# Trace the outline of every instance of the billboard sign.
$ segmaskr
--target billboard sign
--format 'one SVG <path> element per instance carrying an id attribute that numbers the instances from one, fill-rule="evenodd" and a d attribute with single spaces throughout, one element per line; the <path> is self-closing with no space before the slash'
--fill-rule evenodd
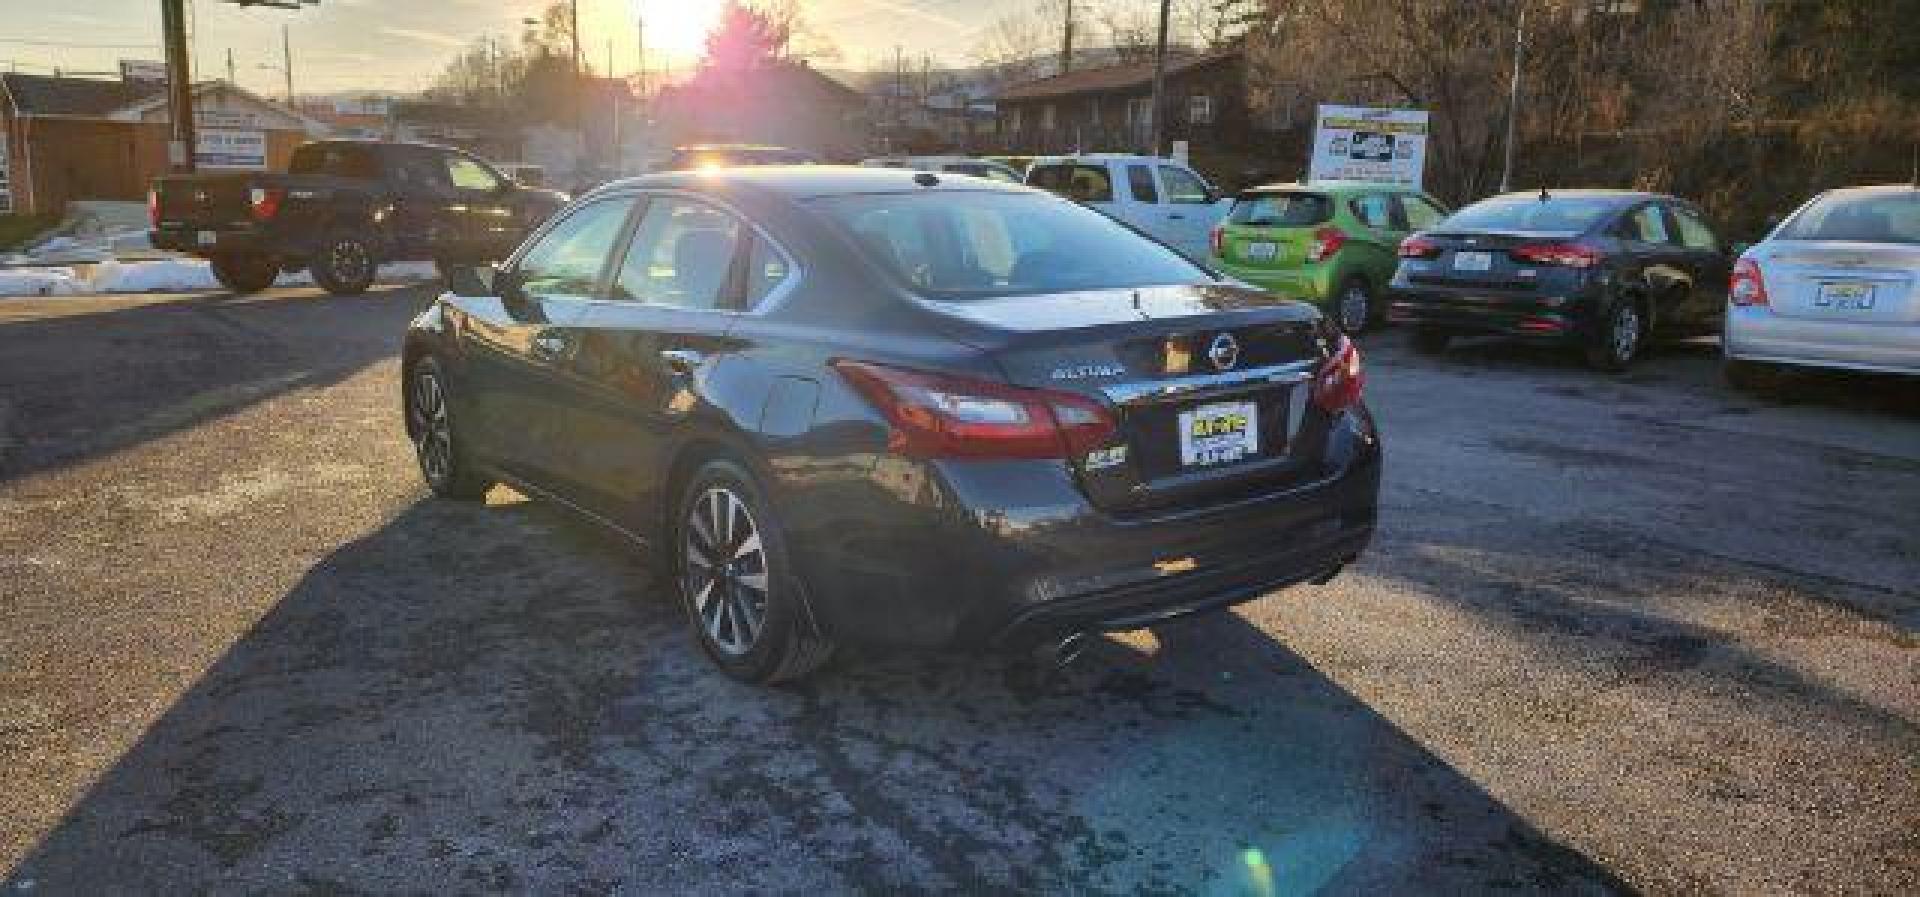
<path id="1" fill-rule="evenodd" d="M 1422 183 L 1430 113 L 1422 110 L 1386 109 L 1320 104 L 1308 170 L 1308 180 L 1350 180 L 1418 186 Z"/>
<path id="2" fill-rule="evenodd" d="M 261 130 L 219 129 L 204 129 L 196 132 L 195 164 L 198 168 L 263 170 L 267 169 L 267 153 L 266 132 Z"/>

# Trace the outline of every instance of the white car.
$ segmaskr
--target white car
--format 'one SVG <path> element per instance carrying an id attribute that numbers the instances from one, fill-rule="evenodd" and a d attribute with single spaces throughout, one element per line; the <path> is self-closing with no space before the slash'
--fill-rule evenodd
<path id="1" fill-rule="evenodd" d="M 1227 213 L 1232 203 L 1190 167 L 1174 159 L 1128 154 L 1099 153 L 1036 158 L 1027 171 L 1025 183 L 1071 198 L 1132 226 L 1202 263 L 1209 258 L 1210 231 Z"/>
<path id="2" fill-rule="evenodd" d="M 1725 370 L 1729 382 L 1744 388 L 1762 385 L 1777 366 L 1805 366 L 1920 375 L 1920 188 L 1909 186 L 1833 189 L 1814 198 L 1781 223 L 1764 241 L 1746 250 L 1734 265 L 1722 340 Z"/>
<path id="3" fill-rule="evenodd" d="M 952 173 L 993 179 L 1011 183 L 1022 183 L 1021 175 L 1011 167 L 993 160 L 963 156 L 889 156 L 863 160 L 860 164 L 865 167 L 901 168 L 922 171 Z"/>

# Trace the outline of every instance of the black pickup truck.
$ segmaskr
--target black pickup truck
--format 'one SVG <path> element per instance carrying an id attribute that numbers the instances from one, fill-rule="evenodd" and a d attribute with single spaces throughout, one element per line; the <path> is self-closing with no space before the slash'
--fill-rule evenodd
<path id="1" fill-rule="evenodd" d="M 237 172 L 171 176 L 156 179 L 148 196 L 154 246 L 208 258 L 219 283 L 239 293 L 270 287 L 279 273 L 310 269 L 317 284 L 335 295 L 358 294 L 370 286 L 381 262 L 434 260 L 445 274 L 453 266 L 483 263 L 504 257 L 530 232 L 567 201 L 563 193 L 521 186 L 483 161 L 458 149 L 420 143 L 355 140 L 332 140 L 304 144 L 293 151 L 288 173 Z"/>

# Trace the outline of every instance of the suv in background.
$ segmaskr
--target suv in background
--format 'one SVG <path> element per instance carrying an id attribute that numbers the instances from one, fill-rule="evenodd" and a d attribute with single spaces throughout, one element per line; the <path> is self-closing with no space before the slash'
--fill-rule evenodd
<path id="1" fill-rule="evenodd" d="M 1444 218 L 1448 210 L 1437 200 L 1414 187 L 1356 182 L 1321 182 L 1255 187 L 1235 197 L 1224 221 L 1212 230 L 1210 251 L 1214 266 L 1224 273 L 1282 296 L 1317 303 L 1348 333 L 1358 333 L 1384 314 L 1379 298 L 1395 272 L 1397 245 L 1411 231 L 1429 227 Z"/>
<path id="2" fill-rule="evenodd" d="M 697 144 L 675 147 L 662 170 L 679 170 L 774 165 L 802 165 L 819 164 L 820 159 L 806 151 L 779 146 L 748 144 Z"/>
<path id="3" fill-rule="evenodd" d="M 1024 179 L 1019 172 L 1005 164 L 989 159 L 952 155 L 942 156 L 891 156 L 866 159 L 859 164 L 864 167 L 900 168 L 922 171 L 949 173 L 988 178 L 1008 183 L 1020 184 Z"/>
<path id="4" fill-rule="evenodd" d="M 1176 249 L 1198 262 L 1207 259 L 1209 231 L 1225 212 L 1228 204 L 1213 186 L 1186 164 L 1173 159 L 1127 154 L 1098 153 L 1036 158 L 1026 172 L 1026 183 L 1072 199 L 1104 213 Z"/>
<path id="5" fill-rule="evenodd" d="M 1453 335 L 1494 334 L 1579 348 L 1594 368 L 1623 371 L 1651 338 L 1695 336 L 1718 331 L 1727 297 L 1732 255 L 1694 204 L 1667 195 L 1617 190 L 1541 191 L 1538 195 L 1512 192 L 1465 207 L 1431 228 L 1408 237 L 1400 246 L 1401 263 L 1392 283 L 1391 319 L 1413 324 L 1415 350 L 1439 354 Z"/>

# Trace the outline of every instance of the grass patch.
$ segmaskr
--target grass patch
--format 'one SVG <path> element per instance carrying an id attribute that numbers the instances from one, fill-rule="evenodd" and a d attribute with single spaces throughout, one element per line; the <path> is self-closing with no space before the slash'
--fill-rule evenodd
<path id="1" fill-rule="evenodd" d="M 60 222 L 58 216 L 47 214 L 0 214 L 0 251 L 12 250 Z"/>

